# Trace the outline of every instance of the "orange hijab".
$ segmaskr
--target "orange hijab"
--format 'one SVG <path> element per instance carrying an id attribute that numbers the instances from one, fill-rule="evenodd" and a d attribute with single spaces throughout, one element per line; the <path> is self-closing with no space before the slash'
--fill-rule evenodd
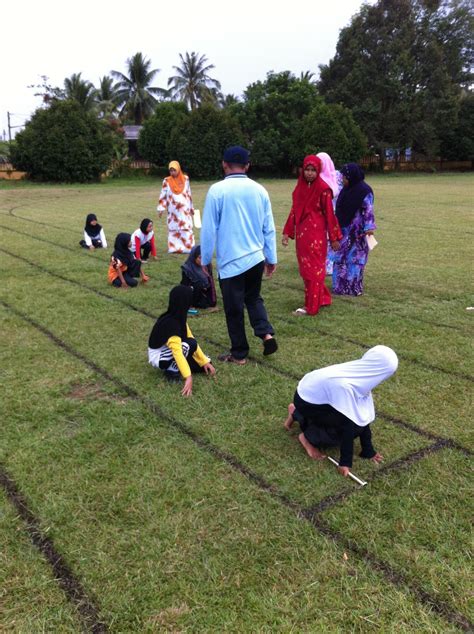
<path id="1" fill-rule="evenodd" d="M 178 161 L 171 161 L 169 164 L 168 169 L 174 168 L 178 173 L 176 177 L 170 176 L 166 178 L 167 182 L 171 189 L 174 194 L 179 194 L 183 193 L 185 186 L 186 181 L 185 179 L 185 175 L 182 173 L 180 165 Z"/>

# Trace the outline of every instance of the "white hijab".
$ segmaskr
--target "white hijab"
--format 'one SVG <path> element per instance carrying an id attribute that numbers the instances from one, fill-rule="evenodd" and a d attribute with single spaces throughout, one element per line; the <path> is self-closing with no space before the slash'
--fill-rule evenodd
<path id="1" fill-rule="evenodd" d="M 371 390 L 394 373 L 398 366 L 398 359 L 396 354 L 391 348 L 381 345 L 377 345 L 366 352 L 360 359 L 319 369 L 306 374 L 299 383 L 297 389 L 298 393 L 302 399 L 309 403 L 316 404 L 329 404 L 359 426 L 366 426 L 376 418 Z"/>
<path id="2" fill-rule="evenodd" d="M 328 153 L 321 152 L 316 155 L 321 161 L 322 165 L 321 171 L 319 175 L 323 180 L 331 189 L 333 193 L 333 198 L 337 197 L 340 189 L 338 184 L 336 172 L 334 164 L 331 158 Z"/>

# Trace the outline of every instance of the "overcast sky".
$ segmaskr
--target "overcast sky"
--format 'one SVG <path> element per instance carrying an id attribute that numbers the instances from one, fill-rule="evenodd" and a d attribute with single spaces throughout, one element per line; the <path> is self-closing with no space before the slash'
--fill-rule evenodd
<path id="1" fill-rule="evenodd" d="M 41 83 L 41 75 L 47 75 L 51 84 L 62 87 L 64 78 L 78 72 L 95 85 L 112 69 L 125 72 L 125 60 L 140 50 L 160 70 L 154 84 L 165 88 L 168 77 L 174 74 L 172 66 L 179 64 L 179 53 L 195 51 L 205 55 L 215 68 L 210 75 L 221 82 L 223 93 L 240 95 L 249 83 L 264 79 L 268 71 L 290 70 L 296 74 L 308 70 L 317 73 L 319 64 L 328 62 L 334 55 L 340 29 L 347 25 L 363 3 L 359 0 L 344 0 L 301 2 L 282 2 L 282 9 L 275 0 L 243 0 L 234 3 L 205 0 L 185 0 L 167 3 L 149 0 L 104 2 L 100 0 L 75 2 L 64 0 L 26 0 L 19 5 L 10 4 L 2 10 L 2 62 L 0 66 L 0 137 L 7 128 L 7 111 L 12 112 L 11 122 L 13 126 L 22 124 L 42 102 L 28 85 Z"/>

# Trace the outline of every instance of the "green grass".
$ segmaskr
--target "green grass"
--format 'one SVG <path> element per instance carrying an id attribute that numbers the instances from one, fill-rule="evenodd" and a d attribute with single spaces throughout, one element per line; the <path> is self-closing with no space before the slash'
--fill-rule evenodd
<path id="1" fill-rule="evenodd" d="M 252 359 L 245 368 L 218 366 L 216 381 L 197 376 L 192 399 L 180 398 L 178 385 L 168 385 L 146 362 L 146 344 L 153 320 L 139 311 L 162 313 L 170 287 L 179 281 L 183 257 L 166 255 L 165 223 L 154 213 L 161 179 L 141 179 L 86 186 L 0 184 L 0 217 L 2 272 L 0 299 L 15 310 L 0 305 L 1 328 L 2 437 L 0 460 L 28 501 L 29 507 L 98 608 L 101 618 L 111 631 L 288 632 L 441 632 L 458 631 L 462 619 L 474 620 L 469 591 L 472 534 L 469 523 L 471 476 L 469 459 L 458 446 L 470 447 L 472 398 L 471 304 L 472 231 L 469 216 L 474 180 L 471 174 L 370 177 L 375 192 L 378 247 L 372 252 L 366 272 L 366 294 L 359 298 L 337 298 L 315 318 L 294 318 L 290 312 L 302 303 L 303 289 L 292 248 L 279 250 L 280 265 L 274 279 L 264 282 L 263 295 L 281 346 L 276 356 L 263 360 L 260 341 L 250 336 Z M 281 425 L 299 377 L 310 369 L 357 357 L 366 345 L 390 344 L 401 357 L 398 373 L 375 391 L 374 445 L 385 457 L 386 471 L 355 457 L 354 472 L 370 482 L 363 490 L 340 477 L 328 462 L 315 464 L 305 457 L 294 432 L 287 434 Z M 14 632 L 82 630 L 80 612 L 65 596 L 41 554 L 30 544 L 24 525 L 6 496 L 0 505 L 1 584 L 0 629 Z M 88 212 L 96 212 L 111 244 L 118 231 L 132 231 L 144 216 L 156 219 L 160 260 L 147 266 L 151 283 L 123 293 L 105 283 L 109 251 L 90 253 L 79 248 L 84 219 Z M 228 346 L 223 311 L 193 319 L 190 325 L 204 350 L 214 358 Z M 280 231 L 291 199 L 292 181 L 266 181 Z M 202 209 L 208 183 L 193 183 L 195 206 Z M 431 434 L 449 441 L 430 453 Z M 322 510 L 311 523 L 304 512 L 320 503 Z M 57 338 L 56 343 L 18 313 L 27 317 Z M 391 416 L 419 429 L 396 426 Z M 403 459 L 424 450 L 428 452 L 408 463 Z"/>

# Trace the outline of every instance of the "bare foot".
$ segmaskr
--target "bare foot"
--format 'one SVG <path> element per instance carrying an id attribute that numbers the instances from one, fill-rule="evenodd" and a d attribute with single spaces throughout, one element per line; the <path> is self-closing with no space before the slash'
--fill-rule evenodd
<path id="1" fill-rule="evenodd" d="M 284 427 L 289 431 L 291 428 L 294 422 L 293 414 L 295 410 L 295 407 L 293 403 L 288 404 L 288 416 L 284 423 Z"/>
<path id="2" fill-rule="evenodd" d="M 306 439 L 303 433 L 300 433 L 298 437 L 299 440 L 309 456 L 311 458 L 315 460 L 323 460 L 326 456 L 323 454 Z"/>

